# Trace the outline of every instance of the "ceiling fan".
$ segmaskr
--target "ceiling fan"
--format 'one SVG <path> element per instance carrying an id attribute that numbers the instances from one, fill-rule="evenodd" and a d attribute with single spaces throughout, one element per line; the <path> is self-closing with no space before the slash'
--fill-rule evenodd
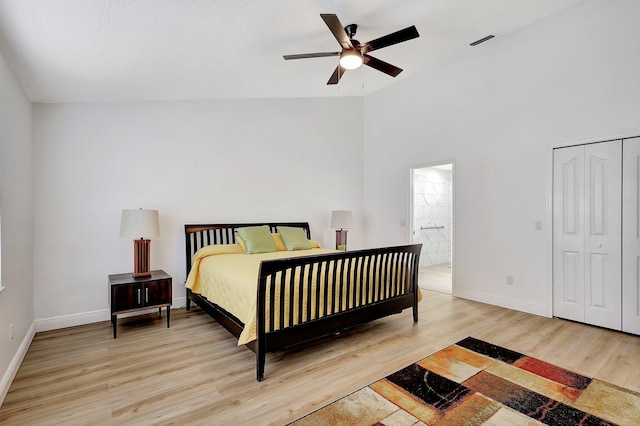
<path id="1" fill-rule="evenodd" d="M 386 47 L 419 37 L 416 27 L 412 26 L 367 42 L 361 43 L 353 38 L 356 34 L 357 24 L 351 24 L 343 27 L 336 14 L 320 14 L 321 17 L 335 37 L 343 49 L 339 52 L 325 52 L 288 55 L 283 56 L 285 60 L 337 56 L 341 57 L 338 65 L 327 83 L 329 85 L 337 84 L 346 70 L 355 69 L 364 64 L 394 77 L 404 70 L 395 66 L 369 55 L 368 53 Z"/>

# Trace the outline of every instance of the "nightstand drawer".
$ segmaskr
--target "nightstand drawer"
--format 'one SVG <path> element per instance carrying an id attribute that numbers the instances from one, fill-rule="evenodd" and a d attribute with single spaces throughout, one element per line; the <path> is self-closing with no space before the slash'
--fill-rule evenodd
<path id="1" fill-rule="evenodd" d="M 112 287 L 111 310 L 113 312 L 125 311 L 141 307 L 143 306 L 142 299 L 142 285 L 132 284 L 130 285 L 120 285 Z"/>
<path id="2" fill-rule="evenodd" d="M 146 305 L 171 304 L 172 300 L 172 282 L 171 278 L 166 280 L 159 280 L 145 284 L 143 290 L 144 296 L 143 300 Z"/>

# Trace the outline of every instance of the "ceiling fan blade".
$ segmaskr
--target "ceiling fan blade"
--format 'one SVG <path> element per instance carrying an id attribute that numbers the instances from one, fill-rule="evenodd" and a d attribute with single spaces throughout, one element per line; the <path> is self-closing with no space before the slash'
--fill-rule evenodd
<path id="1" fill-rule="evenodd" d="M 345 31 L 343 26 L 338 18 L 336 14 L 320 14 L 321 17 L 335 37 L 339 44 L 345 49 L 352 49 L 353 45 Z"/>
<path id="2" fill-rule="evenodd" d="M 389 75 L 395 77 L 404 70 L 393 65 L 381 60 L 365 54 L 363 55 L 364 59 L 363 62 L 364 64 L 373 68 Z"/>
<path id="3" fill-rule="evenodd" d="M 287 55 L 283 55 L 284 60 L 301 59 L 311 58 L 324 57 L 339 56 L 341 52 L 317 52 L 319 53 L 297 54 Z"/>
<path id="4" fill-rule="evenodd" d="M 346 69 L 339 65 L 338 65 L 330 78 L 327 83 L 327 85 L 333 85 L 338 84 L 343 74 L 345 73 Z"/>
<path id="5" fill-rule="evenodd" d="M 419 37 L 419 34 L 415 26 L 412 26 L 387 35 L 386 35 L 360 45 L 363 53 L 367 53 L 376 50 L 396 44 Z"/>

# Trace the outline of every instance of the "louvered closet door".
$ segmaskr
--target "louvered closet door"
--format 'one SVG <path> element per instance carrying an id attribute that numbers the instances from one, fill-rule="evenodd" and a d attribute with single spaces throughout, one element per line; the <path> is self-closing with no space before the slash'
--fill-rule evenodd
<path id="1" fill-rule="evenodd" d="M 621 141 L 613 141 L 559 149 L 554 150 L 554 315 L 560 317 L 615 329 L 621 329 L 621 154 Z"/>
<path id="2" fill-rule="evenodd" d="M 623 267 L 623 284 L 622 288 L 623 296 L 623 312 L 622 331 L 640 334 L 640 216 L 638 208 L 640 204 L 640 138 L 624 139 L 623 146 Z"/>
<path id="3" fill-rule="evenodd" d="M 553 219 L 553 302 L 554 316 L 584 322 L 585 315 L 584 304 L 584 214 L 585 207 L 584 198 L 584 146 L 558 149 L 554 150 Z"/>

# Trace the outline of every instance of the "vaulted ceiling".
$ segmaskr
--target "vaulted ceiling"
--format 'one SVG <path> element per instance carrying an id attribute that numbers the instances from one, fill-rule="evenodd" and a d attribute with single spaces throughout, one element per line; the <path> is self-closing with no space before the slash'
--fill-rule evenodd
<path id="1" fill-rule="evenodd" d="M 0 48 L 33 102 L 79 102 L 347 96 L 363 96 L 417 74 L 433 72 L 448 62 L 460 59 L 472 49 L 489 49 L 491 41 L 472 48 L 469 43 L 491 34 L 501 37 L 576 3 L 580 0 L 299 0 L 0 0 Z M 343 24 L 358 23 L 357 39 L 364 42 L 412 25 L 417 27 L 420 38 L 375 51 L 371 55 L 404 69 L 396 79 L 366 66 L 346 73 L 338 85 L 328 87 L 326 83 L 337 64 L 337 57 L 330 57 L 284 61 L 283 54 L 335 51 L 340 50 L 338 43 L 320 17 L 320 13 L 336 13 Z"/>

